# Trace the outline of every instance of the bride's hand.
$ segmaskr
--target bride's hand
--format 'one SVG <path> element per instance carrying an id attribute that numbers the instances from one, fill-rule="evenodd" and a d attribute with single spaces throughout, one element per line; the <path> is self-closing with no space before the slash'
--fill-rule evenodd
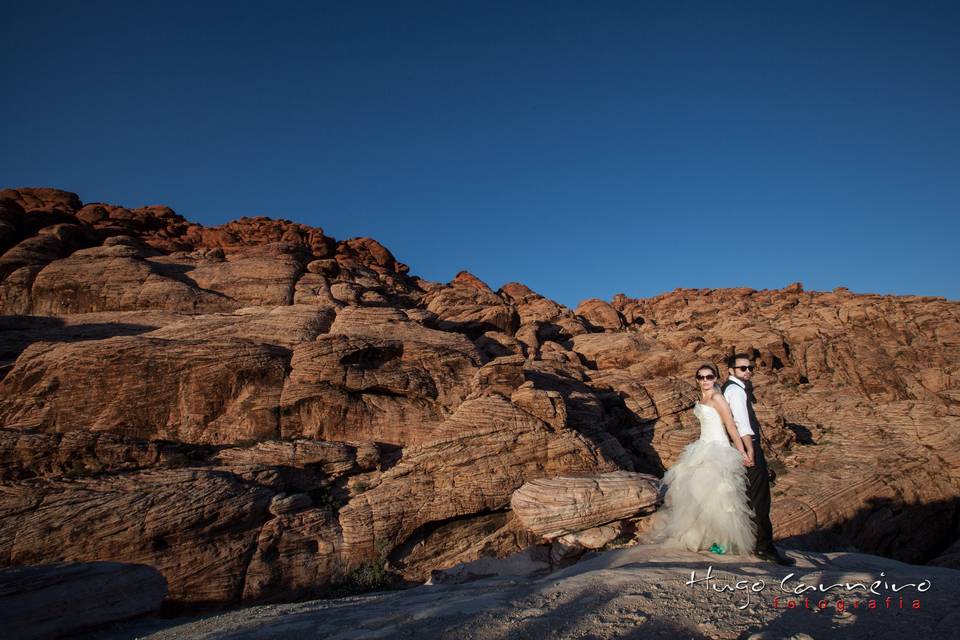
<path id="1" fill-rule="evenodd" d="M 754 463 L 750 457 L 745 450 L 741 449 L 740 452 L 743 458 L 744 464 L 748 467 L 752 467 Z"/>

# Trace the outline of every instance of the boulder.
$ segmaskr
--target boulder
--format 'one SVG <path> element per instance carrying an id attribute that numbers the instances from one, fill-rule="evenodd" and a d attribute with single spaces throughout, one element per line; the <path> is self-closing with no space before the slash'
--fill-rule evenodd
<path id="1" fill-rule="evenodd" d="M 594 476 L 538 478 L 527 482 L 512 494 L 510 504 L 520 523 L 528 530 L 548 540 L 580 532 L 636 515 L 646 510 L 652 511 L 657 500 L 657 478 L 647 474 L 616 471 Z"/>
<path id="2" fill-rule="evenodd" d="M 0 607 L 6 629 L 5 636 L 13 640 L 27 640 L 66 637 L 103 625 L 158 611 L 167 591 L 166 580 L 156 569 L 145 565 L 113 562 L 92 562 L 88 563 L 58 563 L 0 569 Z"/>

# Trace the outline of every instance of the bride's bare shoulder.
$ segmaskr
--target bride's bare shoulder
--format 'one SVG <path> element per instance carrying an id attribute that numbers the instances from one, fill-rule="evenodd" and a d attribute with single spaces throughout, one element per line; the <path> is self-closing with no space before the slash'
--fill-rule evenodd
<path id="1" fill-rule="evenodd" d="M 703 403 L 707 404 L 719 412 L 724 408 L 728 408 L 728 404 L 725 398 L 722 393 L 713 393 L 710 397 L 705 399 Z"/>

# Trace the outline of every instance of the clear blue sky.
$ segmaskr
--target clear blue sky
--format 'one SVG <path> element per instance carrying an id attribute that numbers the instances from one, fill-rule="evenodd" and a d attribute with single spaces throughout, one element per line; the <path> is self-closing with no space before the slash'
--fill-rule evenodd
<path id="1" fill-rule="evenodd" d="M 77 192 L 82 199 L 134 206 L 164 203 L 191 220 L 212 226 L 245 215 L 266 215 L 316 225 L 338 239 L 367 235 L 377 238 L 422 277 L 445 282 L 466 268 L 495 288 L 513 279 L 570 306 L 587 297 L 649 296 L 678 287 L 781 287 L 800 279 L 807 289 L 960 296 L 960 36 L 960 4 L 953 2 L 459 2 L 21 2 L 4 2 L 0 61 L 4 93 L 0 106 L 0 186 L 53 186 Z"/>

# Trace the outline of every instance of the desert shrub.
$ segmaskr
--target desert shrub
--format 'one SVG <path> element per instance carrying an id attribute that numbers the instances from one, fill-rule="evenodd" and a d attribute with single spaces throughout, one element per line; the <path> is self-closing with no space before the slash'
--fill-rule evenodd
<path id="1" fill-rule="evenodd" d="M 361 481 L 357 481 L 350 486 L 354 494 L 358 495 L 364 492 L 370 488 L 365 482 Z"/>
<path id="2" fill-rule="evenodd" d="M 386 569 L 387 557 L 389 550 L 388 545 L 383 541 L 379 541 L 375 544 L 376 556 L 356 567 L 341 579 L 332 584 L 325 595 L 329 598 L 336 598 L 370 592 L 387 590 L 393 587 L 395 583 L 395 575 Z"/>
<path id="3" fill-rule="evenodd" d="M 314 505 L 319 508 L 324 509 L 331 513 L 332 515 L 336 515 L 343 504 L 339 497 L 334 494 L 332 487 L 328 485 L 323 485 L 308 492 Z"/>
<path id="4" fill-rule="evenodd" d="M 64 473 L 64 477 L 71 479 L 82 477 L 88 475 L 88 472 L 84 464 L 78 460 L 74 460 L 69 468 Z"/>

